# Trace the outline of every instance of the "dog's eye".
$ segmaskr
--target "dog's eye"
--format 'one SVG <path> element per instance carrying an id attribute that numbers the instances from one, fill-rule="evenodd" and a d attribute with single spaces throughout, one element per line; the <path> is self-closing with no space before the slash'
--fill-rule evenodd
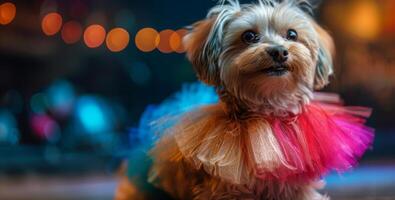
<path id="1" fill-rule="evenodd" d="M 243 42 L 247 43 L 245 44 L 250 44 L 259 42 L 260 39 L 258 34 L 255 32 L 250 30 L 248 31 L 247 31 L 242 34 L 242 38 Z"/>
<path id="2" fill-rule="evenodd" d="M 286 39 L 289 40 L 296 41 L 298 37 L 298 36 L 297 32 L 293 29 L 289 29 L 287 32 L 287 34 Z"/>

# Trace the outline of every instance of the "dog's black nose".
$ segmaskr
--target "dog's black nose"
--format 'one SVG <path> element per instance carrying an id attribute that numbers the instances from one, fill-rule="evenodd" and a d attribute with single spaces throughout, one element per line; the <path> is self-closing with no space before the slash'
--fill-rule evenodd
<path id="1" fill-rule="evenodd" d="M 268 47 L 266 50 L 267 52 L 272 58 L 275 62 L 281 63 L 285 62 L 288 58 L 289 52 L 288 54 L 288 50 L 285 47 L 281 46 L 271 46 L 273 47 Z"/>

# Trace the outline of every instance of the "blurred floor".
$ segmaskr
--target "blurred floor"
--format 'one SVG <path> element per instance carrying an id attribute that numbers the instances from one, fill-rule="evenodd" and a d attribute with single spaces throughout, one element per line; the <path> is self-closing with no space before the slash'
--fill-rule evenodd
<path id="1" fill-rule="evenodd" d="M 10 180 L 0 179 L 0 199 L 3 200 L 112 200 L 116 186 L 116 179 L 113 177 L 107 176 L 89 176 L 81 177 L 28 177 L 21 179 Z"/>
<path id="2" fill-rule="evenodd" d="M 395 200 L 395 163 L 382 163 L 380 164 L 365 164 L 360 166 L 356 169 L 350 172 L 341 175 L 337 174 L 333 174 L 329 175 L 326 179 L 327 184 L 324 192 L 329 194 L 333 200 Z"/>
<path id="3" fill-rule="evenodd" d="M 88 175 L 79 177 L 36 177 L 32 176 L 23 178 L 8 179 L 0 178 L 0 199 L 9 200 L 102 200 L 112 200 L 117 183 L 116 178 L 109 176 L 100 176 Z M 364 164 L 353 171 L 342 175 L 332 174 L 326 178 L 327 182 L 326 188 L 322 192 L 330 195 L 333 200 L 395 200 L 395 164 Z"/>

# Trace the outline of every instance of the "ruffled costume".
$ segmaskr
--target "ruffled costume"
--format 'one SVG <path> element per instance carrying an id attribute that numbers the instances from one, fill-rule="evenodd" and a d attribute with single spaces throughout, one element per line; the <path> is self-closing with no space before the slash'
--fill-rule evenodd
<path id="1" fill-rule="evenodd" d="M 317 93 L 311 103 L 304 106 L 300 114 L 283 117 L 274 117 L 255 115 L 245 119 L 235 121 L 229 118 L 214 89 L 201 83 L 187 84 L 182 90 L 158 106 L 150 106 L 144 113 L 141 119 L 139 127 L 134 132 L 138 138 L 146 143 L 148 147 L 152 147 L 163 138 L 170 138 L 177 147 L 175 153 L 180 155 L 165 155 L 169 158 L 180 156 L 194 168 L 234 184 L 250 184 L 256 180 L 272 180 L 288 182 L 297 181 L 308 182 L 319 179 L 332 170 L 341 172 L 347 170 L 356 165 L 357 161 L 372 143 L 373 139 L 373 130 L 363 124 L 371 112 L 368 108 L 360 107 L 344 107 L 337 95 Z"/>

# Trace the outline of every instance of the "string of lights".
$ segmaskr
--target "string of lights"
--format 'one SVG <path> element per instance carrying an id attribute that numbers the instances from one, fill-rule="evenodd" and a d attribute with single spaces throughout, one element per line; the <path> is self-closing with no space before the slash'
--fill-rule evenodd
<path id="1" fill-rule="evenodd" d="M 76 43 L 82 39 L 85 44 L 88 48 L 97 48 L 104 44 L 105 44 L 108 50 L 112 52 L 120 52 L 128 46 L 130 41 L 130 33 L 124 28 L 120 27 L 116 27 L 108 31 L 100 24 L 92 24 L 87 26 L 84 31 L 81 23 L 75 20 L 72 20 L 65 22 L 61 14 L 57 12 L 50 12 L 45 14 L 41 21 L 41 28 L 43 33 L 47 36 L 54 36 L 60 33 L 62 40 L 67 44 L 72 44 Z M 185 53 L 182 44 L 182 39 L 187 32 L 186 29 L 180 29 L 175 31 L 168 29 L 162 31 L 158 33 L 158 31 L 152 28 L 143 28 L 136 33 L 135 40 L 135 44 L 138 49 L 143 52 L 150 52 L 156 49 L 163 53 Z M 12 2 L 5 2 L 0 7 L 0 24 L 5 25 L 10 24 L 15 17 L 17 8 Z"/>

